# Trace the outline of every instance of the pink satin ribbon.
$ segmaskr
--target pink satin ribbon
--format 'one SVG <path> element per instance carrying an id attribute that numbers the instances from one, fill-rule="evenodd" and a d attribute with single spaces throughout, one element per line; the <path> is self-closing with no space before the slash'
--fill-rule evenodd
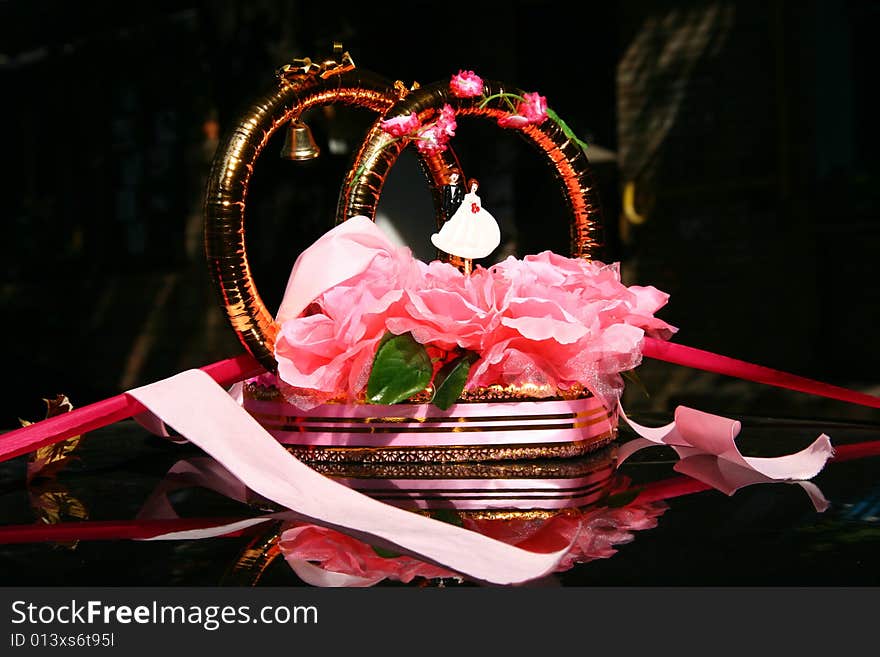
<path id="1" fill-rule="evenodd" d="M 611 433 L 615 426 L 599 398 L 590 397 L 581 399 L 553 401 L 472 403 L 453 404 L 449 409 L 441 410 L 430 404 L 369 405 L 363 404 L 326 404 L 305 412 L 283 401 L 262 401 L 245 398 L 242 405 L 282 444 L 346 447 L 385 446 L 389 447 L 455 445 L 472 446 L 575 442 Z"/>
<path id="2" fill-rule="evenodd" d="M 618 451 L 619 464 L 643 448 L 661 445 L 671 446 L 680 457 L 673 469 L 705 483 L 729 495 L 746 486 L 761 483 L 792 483 L 802 486 L 818 512 L 826 510 L 829 504 L 818 488 L 807 480 L 817 475 L 834 453 L 829 437 L 823 433 L 808 447 L 794 454 L 768 458 L 743 456 L 735 442 L 741 428 L 741 422 L 680 406 L 676 409 L 674 422 L 661 427 L 651 428 L 635 423 L 619 407 L 619 416 L 641 437 L 624 444 Z"/>
<path id="3" fill-rule="evenodd" d="M 326 291 L 368 269 L 373 260 L 381 255 L 390 243 L 378 227 L 368 217 L 354 216 L 323 235 L 297 258 L 290 275 L 276 319 L 279 324 L 299 316 L 308 305 Z"/>

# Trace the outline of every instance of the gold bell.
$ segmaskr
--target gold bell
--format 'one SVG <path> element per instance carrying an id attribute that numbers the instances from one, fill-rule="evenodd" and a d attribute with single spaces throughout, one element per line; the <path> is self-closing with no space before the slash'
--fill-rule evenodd
<path id="1" fill-rule="evenodd" d="M 319 156 L 320 150 L 309 127 L 304 123 L 297 121 L 292 121 L 288 128 L 283 146 L 281 150 L 281 157 L 285 159 L 300 161 L 313 159 Z"/>

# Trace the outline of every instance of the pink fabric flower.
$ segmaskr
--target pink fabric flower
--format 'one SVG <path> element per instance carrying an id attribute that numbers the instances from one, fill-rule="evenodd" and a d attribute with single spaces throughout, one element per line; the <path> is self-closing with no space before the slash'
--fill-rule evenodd
<path id="1" fill-rule="evenodd" d="M 275 353 L 282 390 L 289 401 L 305 409 L 331 398 L 354 399 L 366 384 L 377 344 L 387 330 L 399 335 L 410 331 L 418 342 L 444 351 L 467 349 L 481 356 L 472 367 L 467 388 L 530 383 L 547 386 L 549 390 L 586 386 L 610 409 L 614 408 L 624 385 L 619 374 L 640 364 L 644 334 L 667 339 L 676 329 L 653 315 L 666 303 L 668 295 L 652 287 L 624 286 L 617 266 L 566 258 L 547 251 L 518 260 L 512 257 L 488 269 L 479 266 L 467 277 L 449 264 L 434 262 L 428 266 L 414 259 L 408 249 L 393 246 L 368 219 L 360 218 L 339 227 L 318 242 L 301 255 L 287 291 L 299 289 L 295 281 L 327 280 L 294 306 L 300 309 L 311 303 L 312 313 L 304 317 L 289 314 L 282 321 Z M 436 139 L 443 140 L 442 121 L 434 125 Z M 358 266 L 345 268 L 357 256 Z M 334 269 L 333 257 L 343 258 Z"/>
<path id="2" fill-rule="evenodd" d="M 279 365 L 279 377 L 289 386 L 297 390 L 289 391 L 282 389 L 289 400 L 305 410 L 324 401 L 337 397 L 352 398 L 365 384 L 365 373 L 371 362 L 379 341 L 384 333 L 384 322 L 373 313 L 349 317 L 342 315 L 329 316 L 322 313 L 286 322 L 282 326 L 276 346 L 276 359 Z M 363 302 L 362 297 L 353 304 L 353 309 Z M 371 306 L 380 311 L 382 303 Z M 388 300 L 393 303 L 396 299 L 392 297 Z"/>
<path id="3" fill-rule="evenodd" d="M 463 98 L 475 97 L 483 94 L 483 80 L 471 70 L 460 70 L 458 74 L 452 76 L 450 83 L 450 90 L 456 97 Z"/>
<path id="4" fill-rule="evenodd" d="M 449 104 L 444 104 L 441 108 L 436 124 L 440 130 L 449 137 L 454 136 L 457 127 L 455 111 Z"/>
<path id="5" fill-rule="evenodd" d="M 395 334 L 411 332 L 417 341 L 423 344 L 431 344 L 447 350 L 457 347 L 479 352 L 498 324 L 498 319 L 484 299 L 478 286 L 473 285 L 474 281 L 449 264 L 436 261 L 428 265 L 421 289 L 407 290 L 400 308 L 401 315 L 387 319 L 387 328 Z"/>
<path id="6" fill-rule="evenodd" d="M 365 386 L 378 342 L 386 332 L 386 316 L 394 314 L 393 306 L 402 300 L 405 288 L 419 287 L 426 266 L 414 258 L 408 248 L 395 246 L 386 241 L 378 247 L 368 267 L 363 271 L 322 293 L 311 306 L 318 312 L 302 317 L 296 317 L 282 322 L 275 348 L 279 377 L 286 385 L 311 394 L 297 394 L 293 390 L 290 401 L 306 410 L 326 399 L 338 397 L 352 399 Z"/>
<path id="7" fill-rule="evenodd" d="M 515 129 L 523 127 L 530 123 L 526 117 L 516 114 L 510 114 L 499 118 L 497 122 L 500 127 L 505 128 L 513 128 Z"/>
<path id="8" fill-rule="evenodd" d="M 518 103 L 514 114 L 506 115 L 498 120 L 498 125 L 504 128 L 521 128 L 527 125 L 542 123 L 547 117 L 547 102 L 545 97 L 541 96 L 537 93 L 524 93 L 523 100 Z"/>
<path id="9" fill-rule="evenodd" d="M 657 290 L 641 288 L 632 291 L 621 283 L 617 267 L 568 258 L 545 252 L 519 260 L 511 257 L 482 274 L 477 270 L 472 277 L 488 276 L 489 291 L 483 294 L 498 320 L 489 336 L 482 341 L 480 359 L 472 371 L 469 387 L 534 382 L 566 389 L 578 383 L 587 386 L 612 408 L 622 388 L 619 373 L 637 366 L 641 360 L 641 343 L 646 330 L 669 336 L 675 329 L 651 314 L 665 301 Z"/>
<path id="10" fill-rule="evenodd" d="M 444 133 L 434 125 L 429 127 L 424 129 L 419 132 L 415 143 L 419 152 L 426 154 L 433 154 L 445 151 L 447 147 L 447 139 Z"/>
<path id="11" fill-rule="evenodd" d="M 421 127 L 421 123 L 418 117 L 414 112 L 406 116 L 395 117 L 381 122 L 381 127 L 383 131 L 395 137 L 401 137 L 413 134 Z"/>
<path id="12" fill-rule="evenodd" d="M 450 138 L 455 135 L 457 125 L 454 111 L 450 105 L 444 104 L 440 111 L 436 120 L 421 129 L 416 136 L 416 146 L 420 152 L 428 154 L 443 152 L 447 148 Z"/>
<path id="13" fill-rule="evenodd" d="M 518 104 L 517 113 L 525 117 L 531 123 L 539 123 L 546 119 L 547 115 L 547 102 L 545 97 L 541 96 L 537 93 L 525 93 L 523 96 L 524 100 Z"/>
<path id="14" fill-rule="evenodd" d="M 421 153 L 428 154 L 433 154 L 445 151 L 448 145 L 449 137 L 442 127 L 436 124 L 434 124 L 419 131 L 415 143 L 417 148 Z"/>

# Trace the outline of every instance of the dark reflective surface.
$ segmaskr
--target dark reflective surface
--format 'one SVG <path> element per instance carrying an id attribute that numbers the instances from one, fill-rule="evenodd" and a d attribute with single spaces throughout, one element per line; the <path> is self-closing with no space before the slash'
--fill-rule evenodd
<path id="1" fill-rule="evenodd" d="M 557 573 L 532 585 L 877 585 L 880 579 L 880 425 L 744 418 L 739 445 L 747 455 L 770 456 L 798 451 L 823 432 L 830 436 L 838 454 L 813 481 L 831 504 L 820 514 L 801 487 L 784 483 L 750 485 L 729 497 L 673 470 L 676 457 L 669 448 L 652 448 L 639 452 L 615 470 L 614 449 L 578 461 L 517 465 L 511 470 L 432 474 L 439 490 L 426 490 L 416 473 L 336 472 L 357 488 L 370 488 L 391 503 L 411 507 L 530 549 L 555 550 L 577 535 L 575 545 Z M 186 530 L 264 514 L 271 510 L 251 496 L 236 502 L 235 485 L 213 485 L 224 493 L 193 485 L 200 477 L 181 473 L 208 460 L 195 447 L 167 444 L 128 421 L 87 435 L 71 460 L 56 473 L 27 482 L 25 458 L 0 465 L 0 585 L 296 585 L 304 582 L 279 554 L 277 535 L 283 521 L 270 521 L 225 537 L 170 540 L 132 540 L 176 530 Z M 396 557 L 339 535 L 327 542 L 326 530 L 284 521 L 283 528 L 299 528 L 297 540 L 284 542 L 288 558 L 324 562 L 331 542 L 343 560 L 348 549 L 369 560 L 373 580 L 385 565 L 391 578 L 381 579 L 376 585 L 395 585 L 403 570 Z M 443 573 L 420 569 L 406 556 L 410 585 L 459 585 L 459 580 L 422 578 Z M 478 507 L 504 507 L 498 495 L 519 499 L 520 516 L 481 513 Z M 532 506 L 569 507 L 556 513 L 521 513 L 529 498 L 541 499 Z M 467 494 L 442 495 L 467 476 Z M 667 417 L 641 417 L 643 421 L 659 425 Z M 549 479 L 558 492 L 546 492 Z"/>

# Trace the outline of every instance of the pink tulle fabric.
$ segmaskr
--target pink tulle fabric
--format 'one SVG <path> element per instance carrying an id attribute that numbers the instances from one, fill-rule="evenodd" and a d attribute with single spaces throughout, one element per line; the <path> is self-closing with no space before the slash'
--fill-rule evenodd
<path id="1" fill-rule="evenodd" d="M 475 351 L 480 357 L 472 367 L 467 388 L 490 385 L 546 384 L 564 391 L 578 384 L 587 387 L 613 409 L 623 387 L 618 373 L 634 368 L 641 362 L 641 345 L 645 335 L 667 339 L 676 329 L 653 315 L 665 304 L 669 296 L 653 287 L 624 286 L 617 266 L 563 257 L 548 251 L 520 259 L 511 257 L 489 268 L 477 267 L 468 277 L 451 265 L 437 261 L 427 264 L 414 259 L 410 251 L 379 240 L 369 267 L 320 294 L 303 315 L 283 321 L 276 345 L 279 378 L 293 391 L 301 390 L 309 394 L 287 394 L 288 399 L 304 409 L 331 398 L 355 399 L 365 386 L 377 344 L 387 330 L 395 334 L 410 332 L 419 343 L 448 351 L 458 349 Z"/>

